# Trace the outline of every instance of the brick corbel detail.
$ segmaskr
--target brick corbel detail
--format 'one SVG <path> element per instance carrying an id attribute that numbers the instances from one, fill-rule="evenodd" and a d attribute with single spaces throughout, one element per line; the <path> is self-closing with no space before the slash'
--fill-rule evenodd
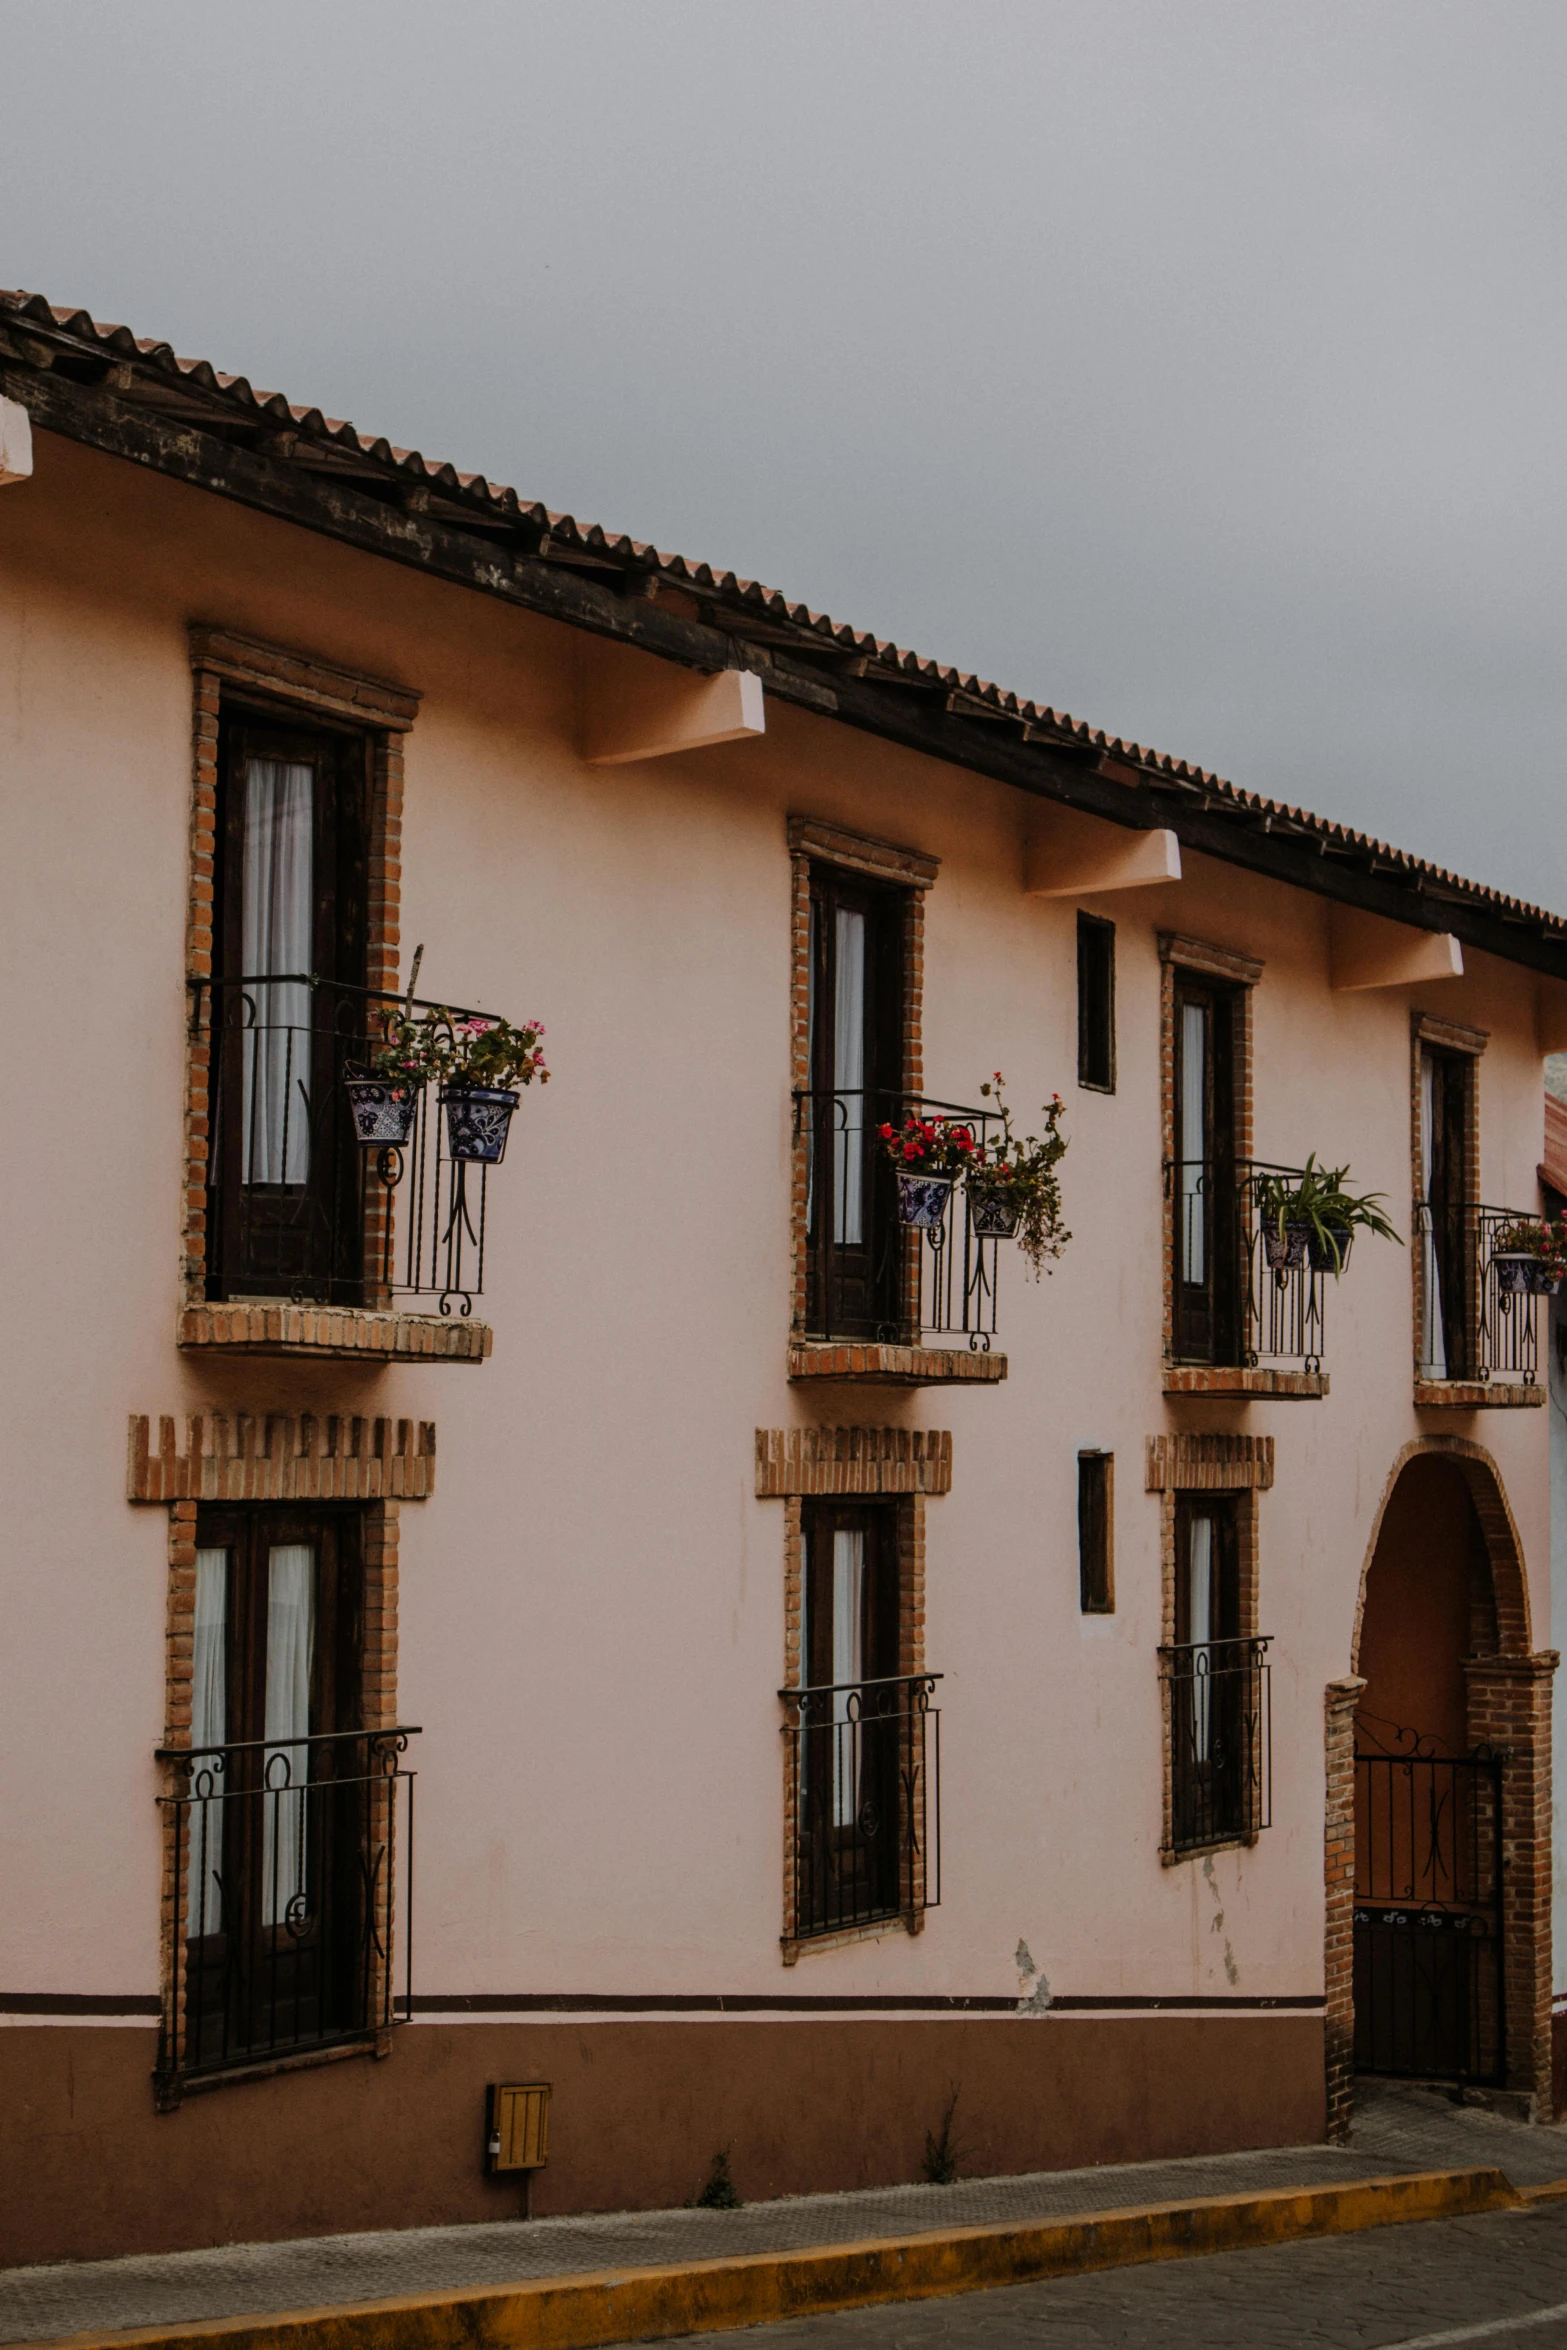
<path id="1" fill-rule="evenodd" d="M 950 1431 L 855 1427 L 806 1428 L 756 1430 L 756 1491 L 759 1499 L 815 1495 L 867 1496 L 949 1493 L 952 1480 L 952 1437 Z"/>
<path id="2" fill-rule="evenodd" d="M 1347 2141 L 1352 2113 L 1354 2064 L 1353 1925 L 1355 1870 L 1355 1712 L 1367 1683 L 1357 1676 L 1328 1683 L 1325 1694 L 1325 1739 L 1326 1761 L 1324 1867 L 1325 1930 L 1324 2006 L 1327 2137 L 1330 2144 Z"/>
<path id="3" fill-rule="evenodd" d="M 1160 960 L 1168 966 L 1179 966 L 1229 983 L 1252 987 L 1261 979 L 1264 963 L 1208 941 L 1180 933 L 1160 931 L 1156 934 Z"/>
<path id="4" fill-rule="evenodd" d="M 220 624 L 195 623 L 190 630 L 191 667 L 227 682 L 322 713 L 368 726 L 404 732 L 413 726 L 422 697 L 420 692 L 322 661 L 316 657 L 249 638 Z"/>
<path id="5" fill-rule="evenodd" d="M 128 1434 L 128 1500 L 138 1503 L 175 1504 L 177 1513 L 199 1502 L 424 1499 L 434 1490 L 436 1435 L 434 1422 L 304 1414 L 227 1415 L 212 1412 L 186 1418 L 182 1450 L 174 1416 L 159 1418 L 157 1450 L 152 1447 L 150 1417 L 131 1415 Z"/>
<path id="6" fill-rule="evenodd" d="M 1275 1439 L 1270 1435 L 1176 1433 L 1151 1436 L 1147 1444 L 1146 1488 L 1147 1492 L 1269 1490 L 1274 1483 Z"/>
<path id="7" fill-rule="evenodd" d="M 1503 1753 L 1500 1841 L 1507 2086 L 1533 2094 L 1533 2118 L 1546 2122 L 1553 2118 L 1551 1939 L 1552 1822 L 1551 1699 L 1558 1652 L 1544 1651 L 1529 1656 L 1472 1658 L 1465 1662 L 1468 1734 L 1472 1745 L 1489 1745 Z"/>
<path id="8" fill-rule="evenodd" d="M 792 855 L 832 863 L 919 891 L 932 887 L 939 873 L 940 859 L 925 853 L 872 839 L 811 817 L 796 815 L 788 818 L 788 844 Z"/>
<path id="9" fill-rule="evenodd" d="M 1423 1043 L 1441 1049 L 1478 1056 L 1484 1051 L 1489 1041 L 1490 1032 L 1417 1011 L 1411 1013 L 1411 1035 L 1417 1046 Z"/>

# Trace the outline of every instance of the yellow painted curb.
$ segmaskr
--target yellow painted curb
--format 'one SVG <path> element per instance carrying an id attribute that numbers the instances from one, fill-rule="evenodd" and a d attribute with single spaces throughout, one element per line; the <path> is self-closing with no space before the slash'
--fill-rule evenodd
<path id="1" fill-rule="evenodd" d="M 1514 2208 L 1523 2200 L 1499 2169 L 1487 2168 L 1394 2176 L 1325 2187 L 1212 2198 L 998 2226 L 990 2225 L 671 2266 L 599 2271 L 282 2314 L 72 2336 L 72 2349 L 155 2350 L 576 2350 L 754 2325 L 877 2303 L 959 2293 L 1156 2260 L 1273 2244 L 1403 2222 Z"/>

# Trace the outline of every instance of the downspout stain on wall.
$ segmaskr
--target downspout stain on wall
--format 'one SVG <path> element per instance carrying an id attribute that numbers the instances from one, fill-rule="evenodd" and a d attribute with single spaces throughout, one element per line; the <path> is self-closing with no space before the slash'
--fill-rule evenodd
<path id="1" fill-rule="evenodd" d="M 1235 1959 L 1230 1941 L 1224 1938 L 1223 1962 L 1227 1978 L 1233 1988 L 1240 1980 L 1238 1964 Z M 1222 1896 L 1217 1885 L 1211 1852 L 1203 1857 L 1203 1873 L 1216 1905 L 1222 1904 Z M 1225 1920 L 1223 1906 L 1218 1906 L 1210 1924 L 1210 1933 L 1222 1934 Z"/>

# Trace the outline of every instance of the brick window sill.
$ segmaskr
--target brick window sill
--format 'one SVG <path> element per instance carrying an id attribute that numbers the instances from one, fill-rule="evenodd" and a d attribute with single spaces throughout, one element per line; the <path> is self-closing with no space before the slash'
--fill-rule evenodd
<path id="1" fill-rule="evenodd" d="M 1198 1845 L 1184 1845 L 1178 1848 L 1167 1845 L 1160 1846 L 1160 1862 L 1162 1867 L 1171 1868 L 1187 1863 L 1203 1861 L 1215 1854 L 1232 1850 L 1253 1850 L 1260 1841 L 1260 1831 L 1254 1830 L 1248 1833 L 1219 1838 L 1210 1843 Z"/>
<path id="2" fill-rule="evenodd" d="M 788 1349 L 789 1380 L 824 1379 L 908 1386 L 997 1384 L 1007 1377 L 1008 1363 L 1004 1354 L 878 1343 L 794 1341 Z"/>
<path id="3" fill-rule="evenodd" d="M 1486 1381 L 1436 1381 L 1417 1378 L 1414 1384 L 1414 1401 L 1417 1407 L 1469 1410 L 1507 1408 L 1540 1408 L 1545 1402 L 1544 1386 L 1494 1380 Z"/>
<path id="4" fill-rule="evenodd" d="M 155 2076 L 156 2099 L 160 2112 L 176 2111 L 186 2098 L 229 2087 L 354 2059 L 383 2059 L 391 2055 L 393 2026 L 336 2043 L 295 2051 L 250 2065 L 237 2064 L 223 2069 L 191 2075 Z"/>
<path id="5" fill-rule="evenodd" d="M 883 1940 L 893 1934 L 904 1933 L 912 1937 L 924 1931 L 926 1911 L 920 1910 L 909 1914 L 898 1913 L 826 1933 L 797 1937 L 781 1936 L 780 1943 L 783 1965 L 792 1967 L 802 1957 L 816 1952 L 839 1949 L 856 1944 Z"/>
<path id="6" fill-rule="evenodd" d="M 180 1309 L 177 1341 L 181 1348 L 202 1352 L 378 1362 L 450 1361 L 480 1362 L 491 1353 L 493 1327 L 476 1319 L 294 1304 L 283 1302 L 200 1303 Z"/>
<path id="7" fill-rule="evenodd" d="M 1330 1393 L 1330 1377 L 1326 1372 L 1289 1371 L 1265 1367 L 1166 1365 L 1163 1374 L 1163 1392 L 1167 1395 L 1246 1398 L 1323 1399 Z"/>

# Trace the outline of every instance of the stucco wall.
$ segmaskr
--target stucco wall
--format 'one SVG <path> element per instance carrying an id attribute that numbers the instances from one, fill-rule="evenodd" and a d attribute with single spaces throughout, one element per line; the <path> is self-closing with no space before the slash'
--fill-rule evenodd
<path id="1" fill-rule="evenodd" d="M 165 1521 L 123 1498 L 126 1413 L 279 1406 L 435 1417 L 441 1437 L 437 1495 L 403 1511 L 401 1716 L 419 1724 L 418 1978 L 423 1992 L 1009 1994 L 1020 1938 L 1056 1993 L 1306 1995 L 1322 1987 L 1322 1687 L 1347 1671 L 1371 1519 L 1399 1448 L 1423 1431 L 1471 1434 L 1495 1454 L 1530 1564 L 1534 1646 L 1549 1639 L 1547 1415 L 1417 1413 L 1411 1401 L 1410 1252 L 1364 1239 L 1329 1301 L 1326 1402 L 1167 1402 L 1162 1392 L 1158 926 L 1178 928 L 1266 960 L 1255 998 L 1255 1145 L 1263 1159 L 1347 1161 L 1408 1229 L 1411 1006 L 1484 1027 L 1481 1197 L 1532 1208 L 1541 1112 L 1532 979 L 1476 953 L 1464 979 L 1419 990 L 1331 994 L 1326 904 L 1192 855 L 1183 882 L 1098 902 L 1118 923 L 1118 1092 L 1075 1087 L 1075 906 L 1024 895 L 1025 798 L 773 703 L 765 739 L 629 768 L 589 770 L 574 753 L 583 639 L 40 434 L 34 481 L 0 494 L 0 941 L 8 1022 L 8 1114 L 0 1123 L 6 1346 L 0 1368 L 4 1492 L 0 1981 L 34 1991 L 149 1994 L 158 1988 L 154 1746 L 161 1731 Z M 487 1297 L 496 1353 L 483 1368 L 203 1363 L 175 1351 L 190 690 L 185 628 L 211 619 L 423 690 L 407 753 L 403 941 L 425 943 L 420 992 L 545 1020 L 555 1082 L 527 1097 L 491 1199 Z M 791 1388 L 788 1381 L 789 877 L 783 822 L 798 810 L 942 857 L 926 913 L 925 1072 L 930 1093 L 963 1100 L 998 1066 L 1023 1109 L 1059 1089 L 1068 1101 L 1068 1256 L 1037 1288 L 1006 1262 L 1000 1318 L 1010 1377 L 993 1391 Z M 942 1680 L 944 1901 L 925 1929 L 779 1964 L 782 1506 L 754 1499 L 753 1430 L 814 1419 L 953 1429 L 954 1490 L 928 1506 L 928 1660 Z M 1261 1629 L 1274 1636 L 1274 1824 L 1253 1850 L 1160 1866 L 1159 1501 L 1141 1490 L 1146 1437 L 1169 1428 L 1272 1433 L 1277 1483 L 1261 1500 Z M 1076 1451 L 1117 1453 L 1115 1616 L 1078 1614 Z"/>

